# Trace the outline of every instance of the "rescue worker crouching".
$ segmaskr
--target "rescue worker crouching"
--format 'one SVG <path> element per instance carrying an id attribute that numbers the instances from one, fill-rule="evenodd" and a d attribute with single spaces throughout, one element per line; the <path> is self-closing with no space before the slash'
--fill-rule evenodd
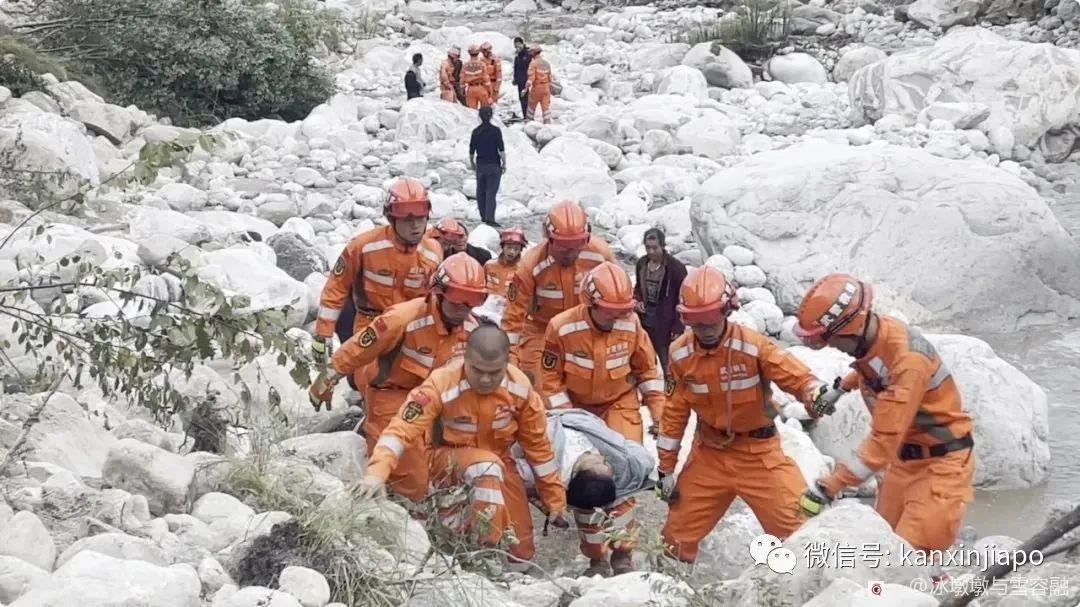
<path id="1" fill-rule="evenodd" d="M 353 377 L 356 384 L 363 387 L 367 411 L 363 424 L 369 454 L 373 452 L 378 438 L 400 408 L 408 392 L 463 349 L 465 334 L 463 325 L 473 307 L 482 305 L 487 295 L 483 270 L 477 262 L 463 252 L 449 257 L 439 265 L 431 280 L 429 294 L 391 307 L 358 334 L 351 338 L 334 354 L 329 371 L 314 382 L 309 391 L 311 402 L 318 409 L 321 404 L 330 402 L 335 384 L 343 377 Z M 416 502 L 424 498 L 428 488 L 425 452 L 419 447 L 405 454 L 389 481 L 395 492 Z"/>
<path id="2" fill-rule="evenodd" d="M 553 206 L 544 221 L 544 242 L 524 253 L 507 291 L 508 307 L 501 323 L 515 346 L 511 361 L 523 370 L 536 385 L 539 381 L 541 352 L 547 323 L 556 315 L 577 305 L 581 280 L 587 272 L 604 261 L 616 262 L 607 243 L 592 234 L 587 214 L 577 202 L 563 201 Z"/>
<path id="3" fill-rule="evenodd" d="M 381 488 L 407 451 L 416 447 L 426 433 L 433 433 L 428 462 L 433 484 L 439 488 L 467 485 L 472 508 L 459 531 L 481 533 L 483 545 L 496 546 L 509 528 L 519 542 L 509 548 L 511 569 L 524 570 L 535 553 L 531 515 L 526 491 L 511 454 L 511 445 L 518 442 L 537 480 L 538 490 L 549 521 L 562 528 L 568 528 L 565 491 L 560 481 L 559 471 L 546 430 L 544 407 L 538 394 L 532 389 L 523 373 L 508 363 L 510 344 L 504 332 L 495 325 L 484 323 L 469 335 L 464 357 L 434 371 L 419 387 L 413 389 L 376 444 L 362 486 Z M 440 513 L 445 519 L 452 513 Z"/>
<path id="4" fill-rule="evenodd" d="M 479 46 L 473 45 L 468 48 L 469 59 L 463 63 L 461 71 L 461 80 L 466 87 L 466 98 L 468 107 L 478 110 L 481 105 L 490 105 L 490 85 L 487 64 L 479 57 L 480 51 Z"/>
<path id="5" fill-rule="evenodd" d="M 872 286 L 848 275 L 831 274 L 816 282 L 806 294 L 798 310 L 794 332 L 806 346 L 816 350 L 830 346 L 855 357 L 852 371 L 840 383 L 841 390 L 859 389 L 871 413 L 871 433 L 859 447 L 856 459 L 838 463 L 833 472 L 812 484 L 801 501 L 808 516 L 816 515 L 847 487 L 858 486 L 875 473 L 884 470 L 875 508 L 897 534 L 919 551 L 945 551 L 955 543 L 967 504 L 972 501 L 974 471 L 972 421 L 962 409 L 962 398 L 954 378 L 931 344 L 920 332 L 891 317 L 874 314 Z M 929 572 L 936 586 L 948 576 L 936 565 Z"/>
<path id="6" fill-rule="evenodd" d="M 603 545 L 607 536 L 619 540 L 626 532 L 626 526 L 633 518 L 632 510 L 616 515 L 619 505 L 630 499 L 650 482 L 649 476 L 656 463 L 649 451 L 638 442 L 628 439 L 608 427 L 600 417 L 581 409 L 558 409 L 547 412 L 547 433 L 559 464 L 560 478 L 566 488 L 567 502 L 573 514 L 584 544 Z M 532 491 L 535 485 L 532 472 L 516 446 L 514 452 L 516 463 L 527 490 Z M 591 563 L 584 576 L 608 574 L 607 563 L 602 560 Z M 632 562 L 628 559 L 612 562 L 615 575 L 631 571 Z"/>
<path id="7" fill-rule="evenodd" d="M 662 416 L 657 440 L 661 498 L 669 502 L 669 512 L 662 531 L 667 556 L 690 564 L 696 560 L 699 544 L 726 512 L 735 497 L 740 497 L 751 508 L 766 533 L 784 540 L 805 521 L 798 504 L 807 485 L 797 465 L 784 454 L 773 419 L 778 413 L 769 396 L 769 380 L 804 403 L 809 411 L 832 392 L 804 364 L 775 345 L 768 337 L 728 320 L 729 314 L 740 306 L 734 288 L 717 269 L 706 266 L 690 270 L 680 289 L 678 309 L 682 323 L 692 329 L 671 344 L 667 392 L 670 399 Z M 692 449 L 678 480 L 673 477 L 681 444 L 691 411 L 697 414 L 697 429 Z"/>
<path id="8" fill-rule="evenodd" d="M 597 415 L 613 430 L 629 440 L 641 444 L 643 440 L 640 393 L 655 420 L 661 419 L 665 400 L 662 375 L 656 364 L 657 357 L 645 332 L 634 314 L 633 288 L 627 273 L 615 263 L 605 261 L 587 273 L 580 286 L 580 305 L 555 316 L 547 326 L 541 364 L 541 391 L 551 409 L 576 407 Z M 626 498 L 606 514 L 625 523 L 619 530 L 620 540 L 609 544 L 591 528 L 582 529 L 580 549 L 590 559 L 592 569 L 601 569 L 610 548 L 611 568 L 618 574 L 632 570 L 632 552 L 637 544 L 638 524 L 633 518 L 634 498 Z"/>
<path id="9" fill-rule="evenodd" d="M 337 260 L 321 293 L 311 353 L 317 365 L 325 365 L 332 353 L 330 346 L 335 331 L 342 343 L 361 331 L 377 316 L 391 306 L 423 295 L 427 292 L 429 278 L 443 258 L 438 242 L 424 236 L 432 206 L 426 188 L 419 182 L 410 178 L 399 178 L 389 187 L 383 212 L 390 225 L 371 229 L 351 239 Z"/>

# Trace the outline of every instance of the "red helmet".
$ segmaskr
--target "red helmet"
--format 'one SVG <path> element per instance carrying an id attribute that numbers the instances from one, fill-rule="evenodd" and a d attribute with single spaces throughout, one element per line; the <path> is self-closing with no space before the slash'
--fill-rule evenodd
<path id="1" fill-rule="evenodd" d="M 529 49 L 529 53 L 534 55 L 539 54 L 542 52 L 541 46 L 537 44 L 533 44 Z"/>
<path id="2" fill-rule="evenodd" d="M 455 304 L 477 307 L 484 303 L 488 295 L 486 287 L 486 274 L 480 263 L 466 253 L 462 252 L 451 255 L 441 262 L 431 277 L 430 286 L 432 292 Z"/>
<path id="3" fill-rule="evenodd" d="M 870 317 L 873 300 L 873 292 L 870 285 L 845 274 L 830 274 L 816 282 L 805 295 L 796 313 L 797 322 L 793 329 L 796 336 L 808 347 L 815 349 L 823 349 L 830 337 L 842 335 L 858 336 L 862 334 Z"/>
<path id="4" fill-rule="evenodd" d="M 419 181 L 405 176 L 395 181 L 388 189 L 387 199 L 384 205 L 384 214 L 387 218 L 396 219 L 411 217 L 426 217 L 430 215 L 431 205 L 427 190 Z"/>
<path id="5" fill-rule="evenodd" d="M 436 232 L 439 237 L 457 245 L 464 245 L 467 239 L 467 234 L 463 226 L 456 220 L 450 217 L 444 217 L 438 221 L 435 227 Z"/>
<path id="6" fill-rule="evenodd" d="M 475 55 L 479 54 L 480 50 L 479 46 L 474 44 L 468 47 L 468 51 L 469 55 Z"/>
<path id="7" fill-rule="evenodd" d="M 480 46 L 481 51 L 488 52 L 486 51 L 491 51 L 493 47 L 492 46 L 490 42 L 483 42 Z"/>
<path id="8" fill-rule="evenodd" d="M 544 223 L 544 233 L 550 246 L 558 249 L 569 250 L 573 249 L 580 250 L 587 245 L 590 237 L 591 227 L 587 215 L 584 210 L 578 203 L 571 201 L 562 201 L 554 205 L 549 212 Z"/>
<path id="9" fill-rule="evenodd" d="M 518 227 L 511 227 L 504 230 L 500 233 L 500 245 L 511 244 L 519 244 L 524 247 L 529 243 L 523 230 Z"/>
<path id="10" fill-rule="evenodd" d="M 610 321 L 624 317 L 631 313 L 636 305 L 633 296 L 633 287 L 626 271 L 613 262 L 603 262 L 590 271 L 583 277 L 580 287 L 580 301 Z"/>
<path id="11" fill-rule="evenodd" d="M 460 56 L 460 48 L 456 47 L 452 47 L 448 52 L 448 55 L 451 57 L 456 58 Z"/>
<path id="12" fill-rule="evenodd" d="M 719 325 L 733 311 L 740 307 L 735 288 L 718 269 L 710 266 L 702 266 L 688 271 L 679 293 L 679 302 L 676 308 L 684 325 L 688 326 L 701 325 Z"/>

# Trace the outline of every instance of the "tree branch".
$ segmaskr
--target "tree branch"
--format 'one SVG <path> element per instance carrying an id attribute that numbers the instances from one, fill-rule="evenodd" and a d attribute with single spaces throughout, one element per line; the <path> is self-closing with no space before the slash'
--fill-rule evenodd
<path id="1" fill-rule="evenodd" d="M 39 417 L 52 396 L 56 394 L 63 380 L 62 373 L 54 382 L 49 391 L 39 404 L 34 407 L 23 424 L 20 434 L 12 444 L 10 448 L 2 460 L 0 460 L 0 476 L 2 476 L 6 467 L 13 461 L 16 454 L 28 437 L 29 433 L 40 419 Z"/>

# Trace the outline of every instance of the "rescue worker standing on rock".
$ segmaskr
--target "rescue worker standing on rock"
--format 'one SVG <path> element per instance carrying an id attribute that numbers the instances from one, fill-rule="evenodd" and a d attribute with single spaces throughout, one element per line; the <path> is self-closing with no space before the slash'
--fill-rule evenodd
<path id="1" fill-rule="evenodd" d="M 871 286 L 847 274 L 831 274 L 815 283 L 806 294 L 798 310 L 794 332 L 806 346 L 817 350 L 829 345 L 854 357 L 853 370 L 838 384 L 841 391 L 859 389 L 871 413 L 871 433 L 860 446 L 855 459 L 837 464 L 833 473 L 812 484 L 801 502 L 806 513 L 813 517 L 846 488 L 858 486 L 882 469 L 886 472 L 878 489 L 876 509 L 901 538 L 918 550 L 944 552 L 955 543 L 967 504 L 972 501 L 974 471 L 972 421 L 962 410 L 962 400 L 956 382 L 930 342 L 919 331 L 896 319 L 872 313 L 873 294 Z M 937 585 L 947 578 L 939 566 L 931 566 L 930 576 Z"/>
<path id="2" fill-rule="evenodd" d="M 625 270 L 611 262 L 603 262 L 586 274 L 580 287 L 581 304 L 554 317 L 547 326 L 541 362 L 541 394 L 546 397 L 550 409 L 576 407 L 594 414 L 604 420 L 608 427 L 630 440 L 643 444 L 643 424 L 640 408 L 639 391 L 655 420 L 661 419 L 665 402 L 664 381 L 656 363 L 657 358 L 647 335 L 634 313 L 633 287 Z M 637 544 L 638 526 L 633 517 L 634 499 L 628 498 L 606 509 L 606 514 L 619 524 L 613 527 L 616 540 L 608 542 L 604 537 L 602 521 L 593 521 L 591 512 L 578 513 L 581 552 L 591 560 L 587 575 L 604 571 L 609 547 L 611 568 L 616 575 L 633 570 L 632 553 Z"/>
<path id="3" fill-rule="evenodd" d="M 492 46 L 490 42 L 484 42 L 480 47 L 482 54 L 482 59 L 486 65 L 490 96 L 489 105 L 496 105 L 499 99 L 502 76 L 502 67 L 500 59 L 494 55 Z"/>
<path id="4" fill-rule="evenodd" d="M 829 401 L 830 388 L 812 375 L 807 366 L 775 345 L 768 337 L 728 320 L 728 316 L 740 306 L 734 288 L 717 268 L 705 266 L 690 270 L 680 290 L 679 314 L 683 323 L 692 329 L 672 343 L 669 362 L 669 401 L 662 415 L 657 443 L 660 497 L 669 503 L 669 513 L 662 531 L 667 556 L 689 564 L 696 561 L 699 543 L 721 519 L 735 497 L 740 497 L 751 508 L 766 533 L 784 540 L 805 521 L 798 504 L 807 484 L 795 462 L 784 454 L 773 418 L 779 413 L 770 397 L 769 381 L 806 404 L 808 411 Z M 691 410 L 697 414 L 697 428 L 692 449 L 677 482 L 673 476 Z"/>
<path id="5" fill-rule="evenodd" d="M 369 453 L 373 452 L 377 439 L 400 408 L 409 390 L 416 387 L 436 369 L 458 354 L 464 345 L 465 332 L 463 326 L 472 308 L 483 304 L 487 296 L 484 271 L 481 266 L 467 254 L 459 253 L 444 260 L 433 274 L 428 295 L 392 306 L 359 333 L 347 341 L 333 356 L 330 369 L 313 383 L 309 391 L 311 402 L 317 409 L 332 398 L 334 386 L 342 377 L 353 377 L 356 385 L 363 387 L 367 412 L 363 425 Z M 395 492 L 414 501 L 423 499 L 427 491 L 427 463 L 423 449 L 418 448 L 405 453 L 389 482 Z"/>
<path id="6" fill-rule="evenodd" d="M 490 104 L 490 85 L 486 63 L 479 57 L 480 47 L 473 45 L 468 48 L 469 59 L 463 63 L 461 74 L 461 80 L 466 87 L 466 106 L 478 110 L 481 106 Z"/>
<path id="7" fill-rule="evenodd" d="M 374 228 L 351 239 L 337 260 L 321 294 L 312 347 L 316 364 L 325 365 L 331 353 L 329 346 L 335 331 L 343 343 L 366 327 L 369 322 L 392 305 L 422 296 L 427 292 L 429 279 L 443 257 L 438 243 L 424 236 L 431 209 L 431 205 L 426 188 L 413 178 L 400 178 L 390 186 L 383 210 L 384 215 L 390 222 L 388 226 Z M 357 390 L 351 378 L 350 385 Z"/>
<path id="8" fill-rule="evenodd" d="M 578 290 L 584 274 L 604 261 L 615 262 L 614 256 L 606 243 L 591 234 L 591 227 L 584 209 L 574 201 L 562 201 L 553 206 L 544 221 L 544 242 L 525 253 L 507 290 L 508 307 L 502 323 L 515 347 L 511 360 L 521 368 L 535 385 L 539 385 L 541 354 L 546 327 L 550 320 L 559 313 L 578 305 Z"/>
<path id="9" fill-rule="evenodd" d="M 469 335 L 464 357 L 434 371 L 423 383 L 409 393 L 399 412 L 380 437 L 374 449 L 363 484 L 378 487 L 393 473 L 403 455 L 430 432 L 433 436 L 428 465 L 434 486 L 445 489 L 464 484 L 468 487 L 472 509 L 467 523 L 460 531 L 480 534 L 483 545 L 496 546 L 509 528 L 519 542 L 509 548 L 511 569 L 524 570 L 535 553 L 531 515 L 526 489 L 516 467 L 510 447 L 517 441 L 537 479 L 538 491 L 550 522 L 567 529 L 566 496 L 559 474 L 559 467 L 546 432 L 545 409 L 538 394 L 532 389 L 523 373 L 508 363 L 510 344 L 504 332 L 495 325 L 484 323 Z"/>
<path id="10" fill-rule="evenodd" d="M 542 50 L 539 45 L 533 45 L 530 49 L 531 60 L 528 67 L 526 87 L 528 91 L 528 109 L 526 118 L 530 120 L 534 119 L 536 107 L 540 105 L 543 115 L 543 122 L 546 124 L 551 122 L 550 110 L 552 73 L 551 65 L 546 59 L 540 56 Z"/>
<path id="11" fill-rule="evenodd" d="M 459 100 L 460 74 L 462 67 L 462 63 L 460 59 L 460 48 L 454 47 L 448 51 L 448 56 L 441 65 L 439 77 L 441 99 L 447 101 L 454 102 Z"/>
<path id="12" fill-rule="evenodd" d="M 485 266 L 485 270 L 487 277 L 488 290 L 491 295 L 500 297 L 505 299 L 508 287 L 512 279 L 521 258 L 522 251 L 527 244 L 527 240 L 524 231 L 518 227 L 513 227 L 503 230 L 500 234 L 500 244 L 501 248 L 500 255 L 495 259 L 489 261 Z"/>

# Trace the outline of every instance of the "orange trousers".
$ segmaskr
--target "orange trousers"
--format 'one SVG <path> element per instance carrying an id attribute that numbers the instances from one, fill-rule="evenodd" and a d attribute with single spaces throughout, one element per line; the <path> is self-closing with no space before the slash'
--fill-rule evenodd
<path id="1" fill-rule="evenodd" d="M 551 96 L 550 89 L 545 86 L 543 87 L 533 87 L 530 91 L 528 97 L 528 112 L 527 119 L 534 119 L 536 107 L 539 105 L 543 114 L 543 123 L 551 123 L 550 110 Z"/>
<path id="2" fill-rule="evenodd" d="M 972 449 L 949 453 L 943 457 L 897 462 L 890 465 L 879 488 L 875 508 L 901 538 L 918 550 L 947 550 L 956 540 L 967 505 L 973 498 L 974 459 Z"/>
<path id="3" fill-rule="evenodd" d="M 441 91 L 440 96 L 442 100 L 454 102 L 456 103 L 458 100 L 455 92 L 453 88 L 448 89 L 444 88 Z"/>
<path id="4" fill-rule="evenodd" d="M 616 552 L 630 552 L 637 547 L 639 538 L 639 526 L 634 516 L 635 499 L 630 497 L 608 508 L 604 512 L 573 509 L 579 533 L 579 547 L 583 555 L 593 560 L 602 560 L 610 550 Z M 607 426 L 627 439 L 641 444 L 643 440 L 643 425 L 637 391 L 629 392 L 617 401 L 601 407 L 579 407 L 602 418 Z"/>
<path id="5" fill-rule="evenodd" d="M 518 542 L 507 549 L 510 554 L 520 560 L 530 560 L 535 553 L 531 513 L 525 486 L 509 453 L 500 456 L 488 450 L 470 447 L 431 447 L 429 454 L 430 472 L 435 488 L 446 489 L 464 484 L 469 487 L 470 512 L 466 515 L 461 512 L 462 507 L 457 505 L 439 509 L 440 519 L 451 528 L 462 533 L 475 532 L 483 545 L 495 547 L 501 541 L 507 530 L 511 530 Z"/>
<path id="6" fill-rule="evenodd" d="M 468 107 L 475 109 L 479 109 L 482 105 L 486 105 L 490 104 L 490 94 L 488 88 L 482 85 L 470 85 L 467 87 L 466 98 Z"/>
<path id="7" fill-rule="evenodd" d="M 796 530 L 806 520 L 799 507 L 799 500 L 806 488 L 805 480 L 794 461 L 783 453 L 779 437 L 760 439 L 740 436 L 729 447 L 718 449 L 704 445 L 697 438 L 676 484 L 677 495 L 669 510 L 662 534 L 667 556 L 689 563 L 696 561 L 700 541 L 708 535 L 726 512 L 735 497 L 740 497 L 747 503 L 766 532 L 783 540 Z"/>
<path id="8" fill-rule="evenodd" d="M 370 387 L 363 379 L 357 378 L 358 384 L 364 386 L 365 414 L 363 425 L 369 456 L 373 451 L 380 435 L 399 412 L 409 391 L 396 389 L 378 389 Z M 395 493 L 415 502 L 422 501 L 428 492 L 427 441 L 426 439 L 406 449 L 394 471 L 388 479 L 387 487 Z"/>

